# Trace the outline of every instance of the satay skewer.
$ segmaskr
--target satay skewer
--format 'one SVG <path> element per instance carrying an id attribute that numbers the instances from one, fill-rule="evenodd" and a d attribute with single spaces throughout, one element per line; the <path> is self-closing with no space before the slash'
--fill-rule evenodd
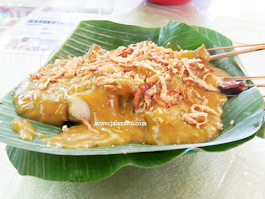
<path id="1" fill-rule="evenodd" d="M 219 47 L 207 49 L 207 51 L 221 50 L 226 49 L 237 48 L 246 47 L 261 46 L 265 46 L 265 43 L 260 43 L 262 44 L 248 44 L 244 45 L 232 46 Z"/>
<path id="2" fill-rule="evenodd" d="M 239 80 L 256 80 L 265 79 L 265 76 L 245 77 L 226 77 L 222 78 L 224 82 L 225 81 L 224 85 L 219 86 L 220 91 L 225 94 L 229 97 L 234 96 L 244 91 L 244 88 L 251 87 L 265 87 L 265 85 L 256 85 L 246 84 L 242 82 L 236 82 Z M 218 54 L 210 56 L 210 60 L 213 60 L 226 57 L 233 56 L 240 54 L 257 51 L 261 50 L 265 50 L 265 43 L 261 43 L 263 44 L 255 44 L 236 46 L 219 47 L 217 48 L 207 49 L 207 51 L 217 50 L 233 48 L 255 46 L 255 47 L 242 50 L 234 51 L 226 53 Z"/>
<path id="3" fill-rule="evenodd" d="M 226 77 L 222 78 L 224 82 L 225 81 L 230 81 L 245 80 L 258 80 L 265 79 L 265 76 L 256 76 L 250 77 L 243 76 L 239 77 Z"/>
<path id="4" fill-rule="evenodd" d="M 238 80 L 246 80 L 261 79 L 265 79 L 265 76 L 261 76 L 257 77 L 226 77 L 222 79 L 227 81 L 223 84 L 224 85 L 219 86 L 221 93 L 225 94 L 229 97 L 231 95 L 236 95 L 244 91 L 245 89 L 243 88 L 254 87 L 265 87 L 265 85 L 263 84 L 254 85 L 250 84 L 246 84 L 240 81 L 235 81 Z"/>
<path id="5" fill-rule="evenodd" d="M 256 85 L 252 84 L 254 85 L 248 84 L 243 85 L 246 87 L 265 87 L 265 84 L 258 84 Z"/>
<path id="6" fill-rule="evenodd" d="M 238 95 L 225 95 L 228 97 L 233 97 Z M 265 97 L 264 95 L 261 97 Z"/>
<path id="7" fill-rule="evenodd" d="M 261 50 L 265 50 L 265 45 L 260 46 L 241 50 L 235 51 L 224 53 L 214 55 L 210 56 L 210 60 L 213 60 L 222 58 L 226 57 L 233 56 L 240 54 L 251 52 L 253 52 Z"/>

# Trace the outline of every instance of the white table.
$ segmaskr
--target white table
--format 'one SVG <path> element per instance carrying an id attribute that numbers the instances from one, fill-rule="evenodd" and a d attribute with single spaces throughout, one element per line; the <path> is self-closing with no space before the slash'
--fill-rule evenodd
<path id="1" fill-rule="evenodd" d="M 258 137 L 234 149 L 220 153 L 209 153 L 201 152 L 181 157 L 163 166 L 151 169 L 144 169 L 128 166 L 121 169 L 114 175 L 102 181 L 89 183 L 59 182 L 48 181 L 28 176 L 20 176 L 7 157 L 4 143 L 0 143 L 0 199 L 19 198 L 147 198 L 254 198 L 260 199 L 265 197 L 265 140 Z M 249 1 L 245 0 L 194 0 L 187 4 L 180 6 L 160 6 L 141 0 L 130 1 L 112 0 L 85 1 L 81 0 L 69 1 L 61 1 L 1 0 L 0 5 L 17 6 L 30 6 L 37 7 L 37 9 L 4 34 L 0 35 L 0 48 L 8 40 L 13 30 L 21 25 L 31 16 L 45 6 L 65 6 L 91 8 L 109 8 L 114 10 L 109 20 L 121 23 L 149 27 L 162 27 L 170 20 L 184 22 L 190 25 L 197 25 L 212 28 L 231 38 L 235 44 L 242 43 L 265 43 L 265 31 L 261 24 L 265 25 L 265 2 L 258 0 Z M 0 52 L 0 97 L 2 97 L 32 72 L 36 71 L 39 66 L 45 62 L 47 55 L 32 55 Z M 260 51 L 239 56 L 248 74 L 252 76 L 265 75 L 265 52 Z M 252 38 L 250 34 L 256 34 Z M 263 80 L 256 83 L 264 83 Z M 261 94 L 265 94 L 263 89 Z"/>

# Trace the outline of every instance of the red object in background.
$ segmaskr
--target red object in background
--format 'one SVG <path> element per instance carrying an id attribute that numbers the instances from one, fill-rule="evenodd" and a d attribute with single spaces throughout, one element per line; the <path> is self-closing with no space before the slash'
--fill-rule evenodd
<path id="1" fill-rule="evenodd" d="M 192 0 L 148 0 L 149 2 L 162 5 L 179 5 L 187 3 Z"/>

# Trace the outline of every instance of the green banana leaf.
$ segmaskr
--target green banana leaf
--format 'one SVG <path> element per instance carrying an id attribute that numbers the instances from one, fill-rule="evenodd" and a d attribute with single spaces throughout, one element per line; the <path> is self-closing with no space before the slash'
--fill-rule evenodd
<path id="1" fill-rule="evenodd" d="M 2 99 L 3 103 L 0 107 L 0 141 L 8 144 L 7 151 L 10 160 L 21 175 L 30 175 L 49 180 L 66 181 L 94 181 L 103 179 L 113 174 L 120 168 L 127 165 L 133 165 L 148 168 L 162 165 L 184 154 L 188 154 L 197 151 L 224 151 L 235 147 L 253 138 L 261 126 L 263 118 L 263 99 L 257 88 L 252 88 L 228 100 L 223 107 L 224 113 L 222 119 L 224 125 L 224 129 L 216 139 L 205 143 L 173 145 L 150 145 L 133 143 L 129 144 L 111 147 L 99 147 L 88 149 L 65 149 L 46 146 L 41 142 L 39 137 L 29 142 L 18 139 L 16 134 L 10 129 L 10 124 L 13 119 L 20 117 L 15 112 L 12 100 L 14 90 Z M 65 59 L 68 55 L 75 56 L 79 56 L 85 54 L 89 49 L 91 45 L 96 44 L 108 50 L 114 49 L 122 45 L 126 46 L 130 44 L 146 40 L 150 40 L 161 46 L 170 46 L 174 48 L 191 49 L 195 49 L 204 43 L 207 48 L 221 46 L 227 46 L 232 45 L 232 42 L 224 36 L 212 30 L 203 27 L 189 26 L 185 24 L 176 22 L 170 22 L 165 26 L 161 28 L 148 28 L 119 24 L 107 21 L 82 21 L 61 47 L 51 55 L 47 63 L 51 63 L 58 59 Z M 226 71 L 233 76 L 244 76 L 243 72 L 237 64 L 233 56 L 212 62 L 218 67 Z M 52 126 L 29 120 L 39 132 L 45 133 L 49 137 L 57 134 L 61 131 L 60 127 Z M 224 50 L 211 52 L 214 54 L 224 52 Z M 235 120 L 235 125 L 230 125 L 231 120 Z"/>

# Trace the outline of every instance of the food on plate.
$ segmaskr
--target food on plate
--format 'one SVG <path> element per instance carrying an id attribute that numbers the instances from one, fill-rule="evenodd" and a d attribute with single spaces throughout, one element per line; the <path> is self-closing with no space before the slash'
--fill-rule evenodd
<path id="1" fill-rule="evenodd" d="M 79 57 L 69 57 L 65 60 L 56 60 L 54 64 L 50 64 L 42 67 L 23 82 L 16 91 L 13 100 L 17 113 L 21 116 L 52 125 L 61 125 L 63 132 L 57 135 L 43 140 L 48 145 L 69 148 L 88 148 L 98 146 L 106 146 L 124 144 L 132 142 L 151 144 L 173 144 L 196 143 L 204 142 L 215 138 L 222 129 L 221 117 L 222 113 L 222 106 L 227 100 L 226 95 L 220 92 L 219 87 L 224 84 L 221 77 L 214 74 L 214 69 L 205 66 L 211 58 L 204 45 L 194 51 L 182 50 L 178 52 L 158 46 L 154 42 L 144 41 L 136 44 L 132 44 L 127 47 L 122 46 L 112 51 L 105 50 L 96 45 L 92 46 L 87 54 Z M 63 124 L 68 120 L 79 124 L 72 127 Z"/>

